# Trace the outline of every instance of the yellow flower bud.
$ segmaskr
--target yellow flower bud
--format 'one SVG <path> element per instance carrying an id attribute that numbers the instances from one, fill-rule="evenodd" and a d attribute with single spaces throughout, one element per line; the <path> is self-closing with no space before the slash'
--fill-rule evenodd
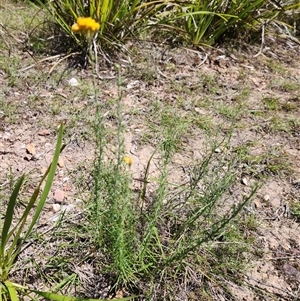
<path id="1" fill-rule="evenodd" d="M 130 166 L 133 164 L 133 159 L 130 157 L 124 156 L 123 161 L 124 159 L 124 162 Z"/>

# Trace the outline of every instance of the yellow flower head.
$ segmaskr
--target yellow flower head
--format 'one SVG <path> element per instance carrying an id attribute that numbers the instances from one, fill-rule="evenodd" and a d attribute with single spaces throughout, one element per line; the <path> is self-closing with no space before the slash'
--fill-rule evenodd
<path id="1" fill-rule="evenodd" d="M 73 24 L 72 28 L 71 26 L 72 31 L 76 33 L 81 32 L 87 34 L 88 34 L 94 33 L 99 30 L 100 26 L 100 24 L 90 17 L 78 17 L 77 19 L 77 23 Z"/>
<path id="2" fill-rule="evenodd" d="M 133 159 L 130 157 L 124 156 L 123 161 L 124 159 L 124 162 L 130 166 L 133 164 Z"/>

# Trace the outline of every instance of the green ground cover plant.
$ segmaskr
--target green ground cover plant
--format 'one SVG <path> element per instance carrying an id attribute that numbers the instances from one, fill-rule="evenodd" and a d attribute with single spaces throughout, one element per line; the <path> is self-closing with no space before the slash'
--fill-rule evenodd
<path id="1" fill-rule="evenodd" d="M 242 253 L 247 243 L 241 243 L 243 235 L 236 225 L 236 218 L 256 192 L 258 185 L 254 185 L 250 193 L 231 203 L 228 192 L 237 180 L 238 173 L 233 172 L 238 163 L 237 158 L 217 155 L 216 149 L 227 142 L 212 141 L 200 161 L 195 163 L 190 167 L 189 180 L 183 184 L 174 184 L 170 178 L 169 167 L 179 146 L 178 132 L 185 122 L 179 118 L 173 123 L 174 115 L 165 115 L 161 127 L 160 140 L 148 163 L 141 180 L 142 184 L 140 190 L 133 190 L 130 169 L 133 160 L 125 156 L 124 147 L 124 133 L 125 129 L 122 111 L 121 79 L 119 77 L 119 96 L 109 107 L 116 119 L 115 137 L 112 141 L 107 139 L 108 135 L 105 125 L 105 118 L 102 112 L 108 109 L 107 104 L 98 103 L 95 128 L 97 151 L 93 175 L 94 189 L 90 204 L 90 225 L 95 244 L 105 255 L 104 265 L 106 273 L 113 275 L 117 286 L 125 286 L 137 289 L 143 283 L 148 282 L 148 288 L 143 294 L 149 294 L 160 277 L 167 279 L 183 274 L 186 266 L 197 265 L 207 257 L 213 262 L 220 255 L 231 257 L 232 252 Z M 234 273 L 242 270 L 240 263 L 234 259 L 231 263 L 227 262 L 223 268 Z M 149 175 L 150 166 L 158 156 L 158 175 L 154 177 Z M 230 247 L 222 246 L 223 250 L 213 245 L 219 240 L 232 242 Z M 219 266 L 207 277 L 213 277 L 224 270 Z M 240 244 L 234 244 L 235 239 Z M 148 188 L 154 185 L 154 189 Z"/>
<path id="2" fill-rule="evenodd" d="M 201 1 L 197 0 L 189 1 L 173 1 L 169 0 L 149 1 L 128 1 L 94 0 L 87 1 L 71 0 L 62 0 L 45 2 L 38 0 L 37 2 L 48 12 L 51 20 L 64 31 L 64 43 L 75 50 L 76 45 L 86 52 L 91 49 L 93 39 L 93 49 L 95 53 L 100 52 L 104 57 L 111 49 L 128 50 L 123 46 L 128 39 L 137 41 L 143 36 L 150 41 L 155 35 L 155 40 L 164 39 L 167 35 L 169 40 L 186 41 L 190 44 L 197 45 L 203 44 L 214 45 L 223 41 L 237 38 L 256 39 L 254 33 L 260 32 L 263 40 L 267 28 L 271 28 L 275 24 L 277 29 L 281 27 L 281 32 L 286 35 L 290 35 L 293 31 L 293 22 L 292 17 L 297 18 L 293 13 L 299 9 L 300 5 L 298 1 L 268 1 L 264 0 L 248 1 L 243 0 L 235 1 Z M 79 30 L 75 25 L 79 18 L 90 18 L 98 24 L 92 35 Z M 66 38 L 70 40 L 66 44 Z"/>
<path id="3" fill-rule="evenodd" d="M 122 42 L 130 37 L 133 38 L 137 37 L 137 32 L 141 31 L 145 28 L 147 20 L 149 20 L 166 5 L 167 1 L 153 1 L 149 2 L 143 1 L 113 1 L 107 0 L 103 1 L 99 0 L 86 1 L 72 0 L 60 0 L 58 1 L 51 1 L 45 4 L 41 1 L 37 1 L 40 5 L 48 11 L 52 19 L 66 34 L 73 41 L 73 45 L 78 45 L 84 48 L 90 44 L 85 34 L 79 35 L 73 32 L 71 27 L 79 17 L 89 17 L 98 22 L 97 34 L 93 38 L 99 42 L 100 47 L 116 47 L 114 48 L 122 47 Z"/>

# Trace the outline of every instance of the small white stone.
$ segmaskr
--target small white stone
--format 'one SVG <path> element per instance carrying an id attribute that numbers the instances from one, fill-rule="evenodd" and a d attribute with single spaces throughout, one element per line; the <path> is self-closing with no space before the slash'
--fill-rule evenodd
<path id="1" fill-rule="evenodd" d="M 265 201 L 269 201 L 270 200 L 270 196 L 267 194 L 265 194 L 263 198 Z"/>
<path id="2" fill-rule="evenodd" d="M 127 89 L 131 89 L 137 87 L 139 85 L 139 81 L 137 80 L 133 80 L 135 81 L 131 81 L 131 82 L 127 84 Z"/>
<path id="3" fill-rule="evenodd" d="M 82 205 L 83 204 L 83 200 L 79 199 L 75 199 L 75 205 Z"/>
<path id="4" fill-rule="evenodd" d="M 52 208 L 54 212 L 58 212 L 59 211 L 61 207 L 60 204 L 55 203 L 55 204 L 52 205 Z"/>
<path id="5" fill-rule="evenodd" d="M 68 82 L 70 86 L 78 86 L 79 84 L 78 80 L 75 78 L 71 78 Z"/>
<path id="6" fill-rule="evenodd" d="M 221 153 L 221 149 L 219 148 L 217 148 L 213 151 L 215 151 L 215 153 Z"/>
<path id="7" fill-rule="evenodd" d="M 64 177 L 63 179 L 63 183 L 68 182 L 70 178 L 68 177 Z"/>
<path id="8" fill-rule="evenodd" d="M 244 179 L 243 177 L 242 182 L 246 187 L 248 184 L 248 180 L 245 178 Z"/>

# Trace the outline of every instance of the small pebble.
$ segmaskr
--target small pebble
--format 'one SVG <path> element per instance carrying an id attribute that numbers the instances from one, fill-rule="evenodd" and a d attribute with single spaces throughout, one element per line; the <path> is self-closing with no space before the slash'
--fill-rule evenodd
<path id="1" fill-rule="evenodd" d="M 215 151 L 215 153 L 221 153 L 221 149 L 220 148 L 216 148 Z"/>
<path id="2" fill-rule="evenodd" d="M 39 160 L 40 156 L 41 155 L 35 154 L 31 157 L 31 160 L 35 161 Z"/>
<path id="3" fill-rule="evenodd" d="M 131 89 L 136 87 L 141 83 L 137 80 L 133 80 L 135 81 L 131 81 L 128 85 L 127 83 L 127 89 Z"/>
<path id="4" fill-rule="evenodd" d="M 242 179 L 242 185 L 243 183 L 246 187 L 248 184 L 248 180 L 245 178 Z"/>
<path id="5" fill-rule="evenodd" d="M 80 199 L 75 199 L 75 204 L 78 205 L 82 205 L 83 203 L 84 202 Z"/>
<path id="6" fill-rule="evenodd" d="M 62 205 L 56 203 L 52 205 L 52 208 L 54 212 L 58 212 L 60 210 L 61 206 Z"/>
<path id="7" fill-rule="evenodd" d="M 269 201 L 270 200 L 270 196 L 267 194 L 265 194 L 263 198 L 265 201 Z"/>
<path id="8" fill-rule="evenodd" d="M 62 158 L 60 157 L 59 156 L 58 165 L 60 168 L 64 167 L 64 162 Z"/>
<path id="9" fill-rule="evenodd" d="M 56 190 L 54 193 L 54 199 L 58 202 L 62 202 L 64 199 L 64 191 L 60 190 Z"/>
<path id="10" fill-rule="evenodd" d="M 64 177 L 63 179 L 63 183 L 68 182 L 70 178 L 68 177 Z"/>
<path id="11" fill-rule="evenodd" d="M 39 136 L 45 136 L 50 135 L 51 131 L 50 133 L 50 130 L 44 129 L 42 131 L 41 129 L 38 133 Z"/>
<path id="12" fill-rule="evenodd" d="M 74 78 L 71 78 L 68 82 L 70 86 L 78 86 L 79 84 L 78 80 Z"/>

